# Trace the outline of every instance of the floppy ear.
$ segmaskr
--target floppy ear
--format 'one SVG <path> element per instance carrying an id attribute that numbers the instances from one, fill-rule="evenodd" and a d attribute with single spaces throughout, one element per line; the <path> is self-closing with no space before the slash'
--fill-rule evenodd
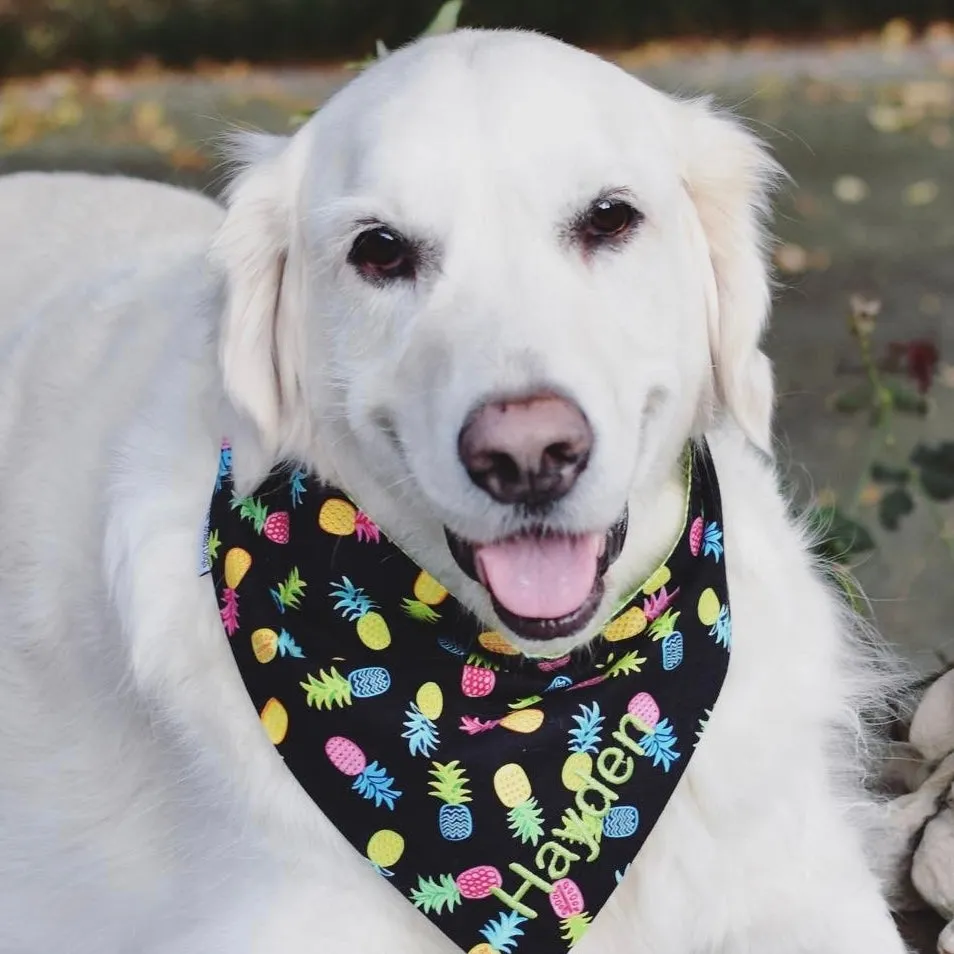
<path id="1" fill-rule="evenodd" d="M 296 177 L 288 138 L 249 134 L 233 144 L 239 150 L 238 163 L 241 170 L 226 191 L 227 215 L 214 241 L 212 258 L 223 269 L 226 281 L 226 299 L 219 340 L 219 362 L 226 392 L 235 407 L 255 425 L 264 454 L 270 458 L 289 448 L 304 403 L 301 399 L 302 377 L 299 362 L 302 351 L 301 298 L 289 275 Z"/>
<path id="2" fill-rule="evenodd" d="M 717 114 L 706 100 L 679 103 L 680 121 L 676 144 L 683 148 L 683 178 L 704 232 L 714 277 L 714 301 L 709 302 L 709 336 L 717 399 L 751 441 L 766 453 L 771 453 L 771 428 L 774 405 L 774 387 L 771 363 L 759 346 L 769 313 L 771 297 L 767 255 L 768 235 L 765 225 L 770 208 L 770 195 L 783 173 L 761 142 L 732 117 Z"/>

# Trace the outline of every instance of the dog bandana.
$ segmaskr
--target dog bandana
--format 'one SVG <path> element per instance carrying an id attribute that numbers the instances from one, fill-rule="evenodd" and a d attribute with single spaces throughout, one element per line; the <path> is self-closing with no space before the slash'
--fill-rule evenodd
<path id="1" fill-rule="evenodd" d="M 679 539 L 665 562 L 615 612 L 590 650 L 561 658 L 533 659 L 522 656 L 497 632 L 489 630 L 382 533 L 371 518 L 341 493 L 290 467 L 277 470 L 248 498 L 233 495 L 230 449 L 224 444 L 203 547 L 218 599 L 224 632 L 264 730 L 300 784 L 355 849 L 412 904 L 469 954 L 557 954 L 575 945 L 608 899 L 664 809 L 704 729 L 727 672 L 731 634 L 718 484 L 707 447 L 695 448 L 687 456 L 687 516 Z"/>

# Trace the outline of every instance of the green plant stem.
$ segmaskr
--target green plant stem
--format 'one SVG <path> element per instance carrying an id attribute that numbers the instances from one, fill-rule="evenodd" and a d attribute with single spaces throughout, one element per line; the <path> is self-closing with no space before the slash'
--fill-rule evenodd
<path id="1" fill-rule="evenodd" d="M 857 518 L 861 504 L 861 498 L 865 488 L 870 481 L 871 468 L 884 450 L 894 445 L 895 441 L 893 430 L 893 402 L 891 393 L 882 383 L 880 373 L 873 355 L 870 333 L 858 332 L 856 336 L 860 346 L 861 360 L 866 372 L 872 391 L 872 411 L 875 421 L 874 432 L 869 440 L 862 469 L 857 482 L 848 510 L 852 517 Z"/>

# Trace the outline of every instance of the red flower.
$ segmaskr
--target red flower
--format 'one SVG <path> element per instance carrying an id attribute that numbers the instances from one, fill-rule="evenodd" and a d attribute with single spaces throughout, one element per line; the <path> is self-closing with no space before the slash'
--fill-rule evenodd
<path id="1" fill-rule="evenodd" d="M 931 341 L 926 339 L 915 339 L 904 342 L 892 342 L 888 347 L 888 363 L 898 365 L 903 361 L 907 375 L 915 382 L 919 392 L 923 394 L 930 390 L 940 357 L 937 346 Z"/>

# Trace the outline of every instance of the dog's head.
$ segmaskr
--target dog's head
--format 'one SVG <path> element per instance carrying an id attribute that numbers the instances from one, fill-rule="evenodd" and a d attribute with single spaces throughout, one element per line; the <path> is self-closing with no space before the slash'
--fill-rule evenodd
<path id="1" fill-rule="evenodd" d="M 464 31 L 391 53 L 338 93 L 292 139 L 255 139 L 251 157 L 231 188 L 228 216 L 215 245 L 229 284 L 220 351 L 226 392 L 255 431 L 260 460 L 243 475 L 250 481 L 281 455 L 301 458 L 356 497 L 396 540 L 487 620 L 496 620 L 526 652 L 562 652 L 590 639 L 628 578 L 606 585 L 606 572 L 622 546 L 629 504 L 631 538 L 649 519 L 658 486 L 671 477 L 686 441 L 722 413 L 731 416 L 755 444 L 767 449 L 773 400 L 770 364 L 758 347 L 769 303 L 761 221 L 774 165 L 750 133 L 701 102 L 675 102 L 599 58 L 534 34 Z"/>

